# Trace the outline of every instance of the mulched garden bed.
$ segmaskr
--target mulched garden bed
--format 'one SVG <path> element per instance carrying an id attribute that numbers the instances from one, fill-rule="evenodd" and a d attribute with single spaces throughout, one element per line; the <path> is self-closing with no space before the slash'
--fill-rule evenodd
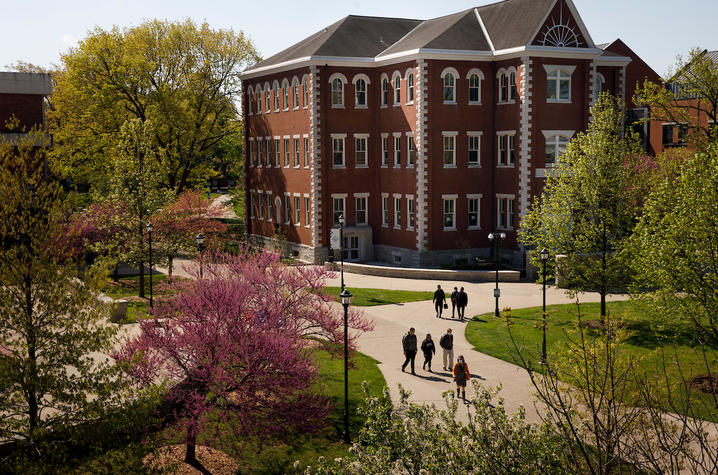
<path id="1" fill-rule="evenodd" d="M 687 384 L 689 389 L 711 395 L 718 394 L 718 373 L 714 375 L 702 375 L 696 376 L 690 379 Z"/>

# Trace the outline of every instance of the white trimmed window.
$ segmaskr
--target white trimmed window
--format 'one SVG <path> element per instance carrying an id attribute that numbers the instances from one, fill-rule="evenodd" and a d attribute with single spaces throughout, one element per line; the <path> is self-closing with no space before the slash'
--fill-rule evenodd
<path id="1" fill-rule="evenodd" d="M 544 65 L 547 75 L 547 102 L 571 102 L 571 78 L 572 74 L 575 69 L 575 66 L 556 66 Z"/>
<path id="2" fill-rule="evenodd" d="M 517 87 L 516 86 L 516 73 L 515 71 L 511 71 L 508 76 L 510 77 L 508 78 L 509 88 L 508 101 L 511 102 L 515 101 Z"/>
<path id="3" fill-rule="evenodd" d="M 399 133 L 394 135 L 394 166 L 396 167 L 400 167 L 401 165 L 401 133 Z"/>
<path id="4" fill-rule="evenodd" d="M 394 194 L 394 229 L 401 229 L 401 195 Z"/>
<path id="5" fill-rule="evenodd" d="M 332 207 L 333 217 L 333 225 L 339 225 L 340 223 L 339 219 L 341 215 L 342 216 L 346 217 L 345 212 L 345 207 L 346 195 L 332 195 L 333 209 Z"/>
<path id="6" fill-rule="evenodd" d="M 367 218 L 367 206 L 368 194 L 355 194 L 355 225 L 365 225 L 368 223 Z"/>
<path id="7" fill-rule="evenodd" d="M 407 132 L 407 147 L 408 161 L 407 166 L 412 168 L 415 164 L 416 158 L 416 153 L 413 134 Z"/>
<path id="8" fill-rule="evenodd" d="M 250 137 L 249 142 L 249 166 L 252 167 L 254 166 L 254 146 L 255 148 L 254 139 Z"/>
<path id="9" fill-rule="evenodd" d="M 275 137 L 274 140 L 274 157 L 275 167 L 279 168 L 281 165 L 281 142 L 279 137 Z"/>
<path id="10" fill-rule="evenodd" d="M 345 167 L 344 143 L 346 135 L 344 134 L 338 135 L 332 134 L 332 146 L 333 166 L 337 168 L 341 168 Z"/>
<path id="11" fill-rule="evenodd" d="M 303 101 L 303 108 L 307 108 L 309 104 L 308 93 L 309 95 L 308 78 L 305 74 L 302 79 Z"/>
<path id="12" fill-rule="evenodd" d="M 385 107 L 388 105 L 389 89 L 389 80 L 387 76 L 383 75 L 381 82 L 381 106 Z"/>
<path id="13" fill-rule="evenodd" d="M 279 97 L 279 84 L 276 80 L 273 85 L 273 90 L 274 106 L 274 110 L 275 112 L 279 112 L 280 108 Z"/>
<path id="14" fill-rule="evenodd" d="M 605 85 L 605 77 L 600 73 L 596 73 L 594 87 L 594 98 L 597 100 L 601 92 L 603 92 Z"/>
<path id="15" fill-rule="evenodd" d="M 288 112 L 289 108 L 289 82 L 285 79 L 282 84 L 283 94 L 283 110 Z"/>
<path id="16" fill-rule="evenodd" d="M 270 137 L 265 137 L 266 141 L 265 150 L 265 159 L 266 167 L 269 168 L 272 166 L 271 163 L 271 150 L 272 138 Z"/>
<path id="17" fill-rule="evenodd" d="M 291 197 L 287 192 L 284 197 L 285 219 L 285 224 L 289 225 L 291 222 L 292 213 L 291 212 Z"/>
<path id="18" fill-rule="evenodd" d="M 367 157 L 367 144 L 368 134 L 354 134 L 355 140 L 355 167 L 360 168 L 364 168 L 368 166 Z"/>
<path id="19" fill-rule="evenodd" d="M 257 165 L 258 167 L 262 167 L 263 152 L 263 142 L 261 138 L 260 137 L 257 141 Z"/>
<path id="20" fill-rule="evenodd" d="M 467 132 L 468 138 L 468 165 L 471 167 L 480 167 L 480 152 L 481 132 Z"/>
<path id="21" fill-rule="evenodd" d="M 511 230 L 513 229 L 514 217 L 514 195 L 499 195 L 497 197 L 497 205 L 498 229 Z"/>
<path id="22" fill-rule="evenodd" d="M 400 73 L 396 72 L 393 77 L 394 100 L 394 105 L 396 106 L 400 105 L 401 97 L 401 80 Z"/>
<path id="23" fill-rule="evenodd" d="M 257 86 L 255 97 L 256 97 L 257 107 L 257 113 L 260 114 L 262 113 L 262 91 Z"/>
<path id="24" fill-rule="evenodd" d="M 456 82 L 455 75 L 451 72 L 446 72 L 443 76 L 443 103 L 455 103 L 456 101 L 455 80 Z"/>
<path id="25" fill-rule="evenodd" d="M 389 163 L 389 145 L 388 134 L 382 134 L 381 142 L 382 144 L 382 165 L 383 167 L 387 167 Z"/>
<path id="26" fill-rule="evenodd" d="M 481 104 L 481 84 L 484 77 L 482 72 L 477 69 L 471 69 L 468 74 L 468 86 L 469 90 L 468 99 L 469 104 Z"/>
<path id="27" fill-rule="evenodd" d="M 456 167 L 456 140 L 457 132 L 442 132 L 443 138 L 443 163 L 444 167 Z"/>
<path id="28" fill-rule="evenodd" d="M 294 152 L 294 168 L 299 168 L 300 166 L 300 139 L 298 138 L 293 138 Z"/>
<path id="29" fill-rule="evenodd" d="M 295 77 L 292 82 L 293 96 L 293 109 L 295 110 L 299 109 L 299 80 Z"/>
<path id="30" fill-rule="evenodd" d="M 286 136 L 284 139 L 284 167 L 289 169 L 291 160 L 290 155 L 291 155 L 290 148 L 290 139 Z"/>
<path id="31" fill-rule="evenodd" d="M 265 84 L 265 109 L 266 113 L 270 113 L 271 111 L 271 93 L 269 83 Z"/>
<path id="32" fill-rule="evenodd" d="M 344 87 L 346 83 L 346 79 L 343 75 L 339 73 L 334 73 L 330 79 L 332 95 L 331 95 L 333 108 L 340 108 L 344 107 Z"/>
<path id="33" fill-rule="evenodd" d="M 250 205 L 249 203 L 250 218 L 254 219 L 255 217 L 256 198 L 255 193 L 254 191 L 250 191 Z"/>
<path id="34" fill-rule="evenodd" d="M 356 80 L 355 85 L 355 107 L 367 107 L 367 84 L 365 80 L 360 78 Z"/>
<path id="35" fill-rule="evenodd" d="M 480 200 L 482 196 L 481 194 L 471 194 L 467 195 L 468 207 L 468 229 L 480 229 Z"/>
<path id="36" fill-rule="evenodd" d="M 300 225 L 301 215 L 301 201 L 299 196 L 294 196 L 294 224 L 296 225 Z"/>
<path id="37" fill-rule="evenodd" d="M 304 143 L 304 166 L 305 168 L 309 168 L 310 155 L 309 148 L 309 141 L 308 137 L 304 137 L 303 141 Z"/>
<path id="38" fill-rule="evenodd" d="M 258 219 L 262 220 L 264 216 L 263 212 L 264 210 L 264 206 L 263 199 L 264 201 L 263 191 L 259 190 L 258 193 Z"/>
<path id="39" fill-rule="evenodd" d="M 414 74 L 413 72 L 409 72 L 406 77 L 407 89 L 407 104 L 412 104 L 414 100 Z"/>
<path id="40" fill-rule="evenodd" d="M 546 167 L 552 167 L 557 163 L 560 156 L 565 153 L 568 144 L 573 133 L 569 136 L 569 132 L 559 133 L 552 133 L 555 131 L 543 131 L 546 139 L 545 164 Z"/>
<path id="41" fill-rule="evenodd" d="M 458 197 L 458 195 L 442 195 L 443 203 L 443 230 L 456 230 L 456 200 Z"/>
<path id="42" fill-rule="evenodd" d="M 305 225 L 306 227 L 310 227 L 311 221 L 311 215 L 310 198 L 306 196 L 304 197 L 305 213 Z"/>
<path id="43" fill-rule="evenodd" d="M 253 94 L 251 88 L 250 89 L 247 93 L 247 110 L 249 115 L 253 115 L 253 101 L 254 103 Z"/>
<path id="44" fill-rule="evenodd" d="M 273 212 L 272 193 L 268 190 L 266 195 L 267 201 L 267 221 L 269 222 L 273 221 Z"/>
<path id="45" fill-rule="evenodd" d="M 413 229 L 415 224 L 415 202 L 413 196 L 407 196 L 407 219 L 408 217 L 407 229 Z"/>
<path id="46" fill-rule="evenodd" d="M 497 133 L 498 147 L 498 161 L 497 163 L 499 167 L 513 167 L 515 162 L 515 134 L 514 130 L 509 132 L 503 132 Z"/>
<path id="47" fill-rule="evenodd" d="M 387 227 L 389 224 L 389 197 L 387 193 L 382 193 L 382 226 Z"/>

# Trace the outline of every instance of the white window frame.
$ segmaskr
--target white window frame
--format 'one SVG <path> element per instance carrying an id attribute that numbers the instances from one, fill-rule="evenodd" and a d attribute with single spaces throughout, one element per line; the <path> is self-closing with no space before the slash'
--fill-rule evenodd
<path id="1" fill-rule="evenodd" d="M 265 137 L 266 144 L 265 145 L 265 165 L 268 169 L 272 167 L 271 158 L 271 151 L 272 137 L 270 136 L 266 136 L 268 137 Z"/>
<path id="2" fill-rule="evenodd" d="M 285 78 L 282 83 L 283 95 L 283 110 L 285 111 L 289 111 L 289 81 Z"/>
<path id="3" fill-rule="evenodd" d="M 284 136 L 283 135 L 284 157 L 284 168 L 290 168 L 291 164 L 291 148 L 290 150 L 291 142 L 290 144 L 291 137 L 288 135 Z"/>
<path id="4" fill-rule="evenodd" d="M 265 113 L 270 115 L 271 111 L 271 89 L 270 85 L 267 81 L 264 86 L 265 104 Z"/>
<path id="5" fill-rule="evenodd" d="M 497 131 L 497 168 L 515 168 L 516 148 L 515 138 L 516 136 L 516 130 L 512 131 Z M 504 151 L 506 160 L 502 164 L 502 154 Z M 501 140 L 505 137 L 505 141 L 504 145 Z"/>
<path id="6" fill-rule="evenodd" d="M 560 153 L 560 148 L 563 147 L 563 153 L 565 153 L 566 147 L 575 134 L 575 130 L 542 130 L 545 140 L 545 152 L 544 156 L 545 160 L 545 168 L 552 168 L 557 162 L 559 157 L 562 153 Z M 550 145 L 554 145 L 554 157 L 553 162 L 548 162 L 547 158 L 548 156 L 548 148 Z M 565 139 L 565 142 L 561 143 L 561 138 Z"/>
<path id="7" fill-rule="evenodd" d="M 456 168 L 456 149 L 458 132 L 454 131 L 442 131 L 442 162 L 444 168 Z M 451 152 L 451 162 L 447 163 L 446 159 L 448 150 Z M 447 146 L 450 142 L 453 146 L 453 149 L 447 149 Z"/>
<path id="8" fill-rule="evenodd" d="M 250 215 L 250 219 L 254 219 L 255 218 L 256 198 L 256 191 L 252 189 L 250 189 L 250 194 L 249 192 L 250 200 L 249 207 Z"/>
<path id="9" fill-rule="evenodd" d="M 332 168 L 341 169 L 346 168 L 346 154 L 345 141 L 348 134 L 331 134 L 332 146 Z M 337 145 L 341 144 L 340 148 L 341 158 L 341 164 L 336 164 Z"/>
<path id="10" fill-rule="evenodd" d="M 273 137 L 274 141 L 274 167 L 277 168 L 281 168 L 281 136 L 275 136 Z"/>
<path id="11" fill-rule="evenodd" d="M 401 229 L 401 212 L 402 194 L 393 194 L 394 202 L 394 229 Z"/>
<path id="12" fill-rule="evenodd" d="M 392 75 L 392 80 L 391 87 L 392 85 L 393 102 L 393 106 L 397 107 L 401 105 L 401 75 L 399 71 L 395 71 Z"/>
<path id="13" fill-rule="evenodd" d="M 389 227 L 389 193 L 381 193 L 382 215 L 382 227 Z"/>
<path id="14" fill-rule="evenodd" d="M 299 226 L 301 223 L 301 196 L 298 192 L 293 194 L 294 210 L 294 225 Z"/>
<path id="15" fill-rule="evenodd" d="M 595 78 L 594 81 L 595 81 L 594 86 L 594 99 L 598 99 L 600 93 L 604 91 L 605 87 L 606 80 L 603 74 L 601 73 L 596 72 Z"/>
<path id="16" fill-rule="evenodd" d="M 272 191 L 266 191 L 267 203 L 267 222 L 272 222 L 273 220 L 273 208 L 272 195 Z"/>
<path id="17" fill-rule="evenodd" d="M 481 229 L 481 200 L 483 196 L 482 194 L 467 194 L 467 230 L 477 230 Z M 475 213 L 477 215 L 476 220 L 477 225 L 470 225 L 471 220 L 470 218 L 472 213 L 471 208 L 471 202 L 475 200 L 477 207 Z"/>
<path id="18" fill-rule="evenodd" d="M 481 168 L 481 138 L 484 132 L 480 131 L 467 131 L 467 159 L 468 167 L 473 168 Z M 472 139 L 476 139 L 478 145 L 476 150 L 477 154 L 477 160 L 474 162 L 471 161 L 470 155 L 472 150 L 471 147 L 471 143 Z"/>
<path id="19" fill-rule="evenodd" d="M 347 216 L 346 213 L 346 199 L 348 195 L 345 193 L 340 194 L 331 194 L 332 202 L 332 222 L 333 226 L 337 226 L 340 224 L 338 219 L 340 215 L 343 215 L 346 221 Z M 338 209 L 337 204 L 341 202 L 341 209 Z"/>
<path id="20" fill-rule="evenodd" d="M 482 91 L 481 91 L 484 79 L 484 74 L 480 69 L 476 68 L 471 68 L 468 72 L 466 76 L 468 87 L 468 93 L 467 100 L 469 105 L 481 105 L 482 99 Z M 471 80 L 473 76 L 478 77 L 478 87 L 477 85 L 478 93 L 478 99 L 474 101 L 471 100 L 471 91 L 472 87 L 471 84 Z"/>
<path id="21" fill-rule="evenodd" d="M 247 91 L 247 112 L 249 116 L 253 115 L 253 103 L 254 99 L 253 94 L 253 90 L 251 86 L 250 85 Z"/>
<path id="22" fill-rule="evenodd" d="M 416 160 L 416 145 L 415 147 L 413 132 L 406 132 L 407 144 L 407 168 L 414 168 Z"/>
<path id="23" fill-rule="evenodd" d="M 448 67 L 443 70 L 441 74 L 442 83 L 442 96 L 443 104 L 457 104 L 457 93 L 456 88 L 457 80 L 460 76 L 457 71 L 457 70 L 451 67 Z M 447 98 L 447 88 L 451 88 L 451 98 Z M 447 79 L 450 74 L 452 85 L 447 85 Z"/>
<path id="24" fill-rule="evenodd" d="M 368 225 L 368 211 L 369 193 L 354 193 L 355 201 L 355 225 Z M 364 219 L 362 220 L 359 219 L 359 212 L 363 211 L 364 215 Z M 359 205 L 361 199 L 364 207 L 362 210 Z"/>
<path id="25" fill-rule="evenodd" d="M 406 195 L 407 207 L 407 225 L 406 230 L 413 230 L 415 225 L 415 201 L 413 195 Z"/>
<path id="26" fill-rule="evenodd" d="M 394 156 L 393 167 L 401 167 L 401 132 L 397 132 L 393 133 L 393 142 L 394 152 Z"/>
<path id="27" fill-rule="evenodd" d="M 304 196 L 305 214 L 305 227 L 308 228 L 311 226 L 311 200 L 309 195 L 304 193 L 303 198 Z"/>
<path id="28" fill-rule="evenodd" d="M 254 167 L 254 163 L 255 145 L 254 140 L 256 140 L 252 137 L 250 137 L 249 139 L 248 137 L 249 147 L 249 166 L 250 168 Z"/>
<path id="29" fill-rule="evenodd" d="M 415 78 L 413 68 L 409 68 L 405 73 L 406 89 L 406 105 L 414 105 L 415 86 L 414 82 Z"/>
<path id="30" fill-rule="evenodd" d="M 458 198 L 458 194 L 446 194 L 442 196 L 443 205 L 442 208 L 442 225 L 444 231 L 454 231 L 457 229 L 456 224 L 456 203 Z M 446 226 L 448 214 L 452 216 L 452 226 Z M 450 203 L 450 211 L 451 212 L 447 213 L 447 204 Z"/>
<path id="31" fill-rule="evenodd" d="M 366 133 L 356 133 L 358 134 L 353 134 L 355 145 L 354 149 L 355 153 L 355 168 L 368 168 L 368 140 L 370 134 Z M 364 163 L 360 164 L 358 159 L 360 152 L 363 152 Z M 363 150 L 360 151 L 359 148 L 360 143 L 363 143 Z"/>
<path id="32" fill-rule="evenodd" d="M 300 135 L 293 135 L 292 137 L 294 157 L 294 169 L 299 169 L 301 165 L 300 154 Z"/>
<path id="33" fill-rule="evenodd" d="M 548 103 L 572 103 L 572 96 L 571 92 L 572 88 L 572 75 L 577 66 L 573 65 L 543 65 L 546 72 L 546 82 L 547 86 L 546 91 L 546 99 Z M 561 97 L 561 81 L 568 81 L 568 97 L 564 98 Z M 553 83 L 553 92 L 556 97 L 551 99 L 550 95 L 551 83 Z M 557 77 L 552 77 L 554 75 Z"/>
<path id="34" fill-rule="evenodd" d="M 353 77 L 352 81 L 354 88 L 355 108 L 360 109 L 368 109 L 368 94 L 369 86 L 371 82 L 368 76 L 364 74 L 358 74 Z M 363 88 L 364 100 L 363 104 L 359 102 L 359 81 L 363 81 Z"/>
<path id="35" fill-rule="evenodd" d="M 259 86 L 258 84 L 255 90 L 255 96 L 257 107 L 257 114 L 261 114 L 262 112 L 262 108 L 263 92 Z"/>
<path id="36" fill-rule="evenodd" d="M 498 80 L 498 104 L 513 104 L 516 102 L 517 88 L 516 81 L 517 75 L 517 71 L 515 67 L 511 66 L 511 67 L 498 69 L 496 76 Z"/>
<path id="37" fill-rule="evenodd" d="M 381 168 L 387 168 L 389 164 L 389 143 L 388 139 L 389 135 L 388 133 L 381 133 Z"/>
<path id="38" fill-rule="evenodd" d="M 310 165 L 310 156 L 311 154 L 309 144 L 309 139 L 308 134 L 305 134 L 301 137 L 303 138 L 304 150 L 304 169 L 308 169 Z"/>
<path id="39" fill-rule="evenodd" d="M 291 195 L 289 192 L 284 192 L 284 203 L 285 211 L 284 209 L 285 219 L 285 223 L 286 225 L 290 225 L 292 224 Z"/>
<path id="40" fill-rule="evenodd" d="M 515 195 L 511 194 L 496 194 L 497 218 L 497 229 L 504 230 L 513 230 L 513 223 L 515 219 Z M 503 211 L 501 207 L 505 207 Z"/>
<path id="41" fill-rule="evenodd" d="M 256 151 L 257 149 L 257 168 L 262 168 L 263 166 L 263 141 L 261 137 L 258 137 L 256 141 L 257 146 Z"/>
<path id="42" fill-rule="evenodd" d="M 303 108 L 307 110 L 309 103 L 309 79 L 307 75 L 303 75 L 302 79 L 303 97 Z"/>
<path id="43" fill-rule="evenodd" d="M 263 190 L 259 190 L 257 191 L 258 203 L 258 219 L 263 221 L 264 217 L 264 192 Z"/>
<path id="44" fill-rule="evenodd" d="M 331 108 L 345 108 L 345 91 L 347 82 L 347 78 L 341 73 L 335 73 L 330 76 L 329 81 L 330 86 Z M 339 86 L 339 90 L 334 90 L 338 84 Z M 337 98 L 339 100 L 337 103 Z M 338 94 L 338 97 L 335 95 Z"/>
<path id="45" fill-rule="evenodd" d="M 389 90 L 390 86 L 388 74 L 382 73 L 380 81 L 380 107 L 383 108 L 388 107 Z"/>
<path id="46" fill-rule="evenodd" d="M 299 108 L 299 96 L 300 98 L 299 89 L 299 80 L 296 76 L 292 78 L 293 98 L 293 110 L 298 110 Z"/>
<path id="47" fill-rule="evenodd" d="M 272 89 L 273 95 L 272 93 L 274 104 L 274 111 L 275 113 L 280 111 L 279 98 L 279 91 L 280 87 L 279 83 L 276 79 L 272 85 Z"/>

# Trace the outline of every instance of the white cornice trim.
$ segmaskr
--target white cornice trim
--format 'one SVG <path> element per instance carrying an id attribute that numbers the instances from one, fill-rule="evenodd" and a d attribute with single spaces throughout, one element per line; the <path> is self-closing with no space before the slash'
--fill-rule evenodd
<path id="1" fill-rule="evenodd" d="M 602 56 L 596 59 L 597 65 L 602 66 L 625 66 L 632 62 L 632 60 L 630 57 L 618 56 Z"/>

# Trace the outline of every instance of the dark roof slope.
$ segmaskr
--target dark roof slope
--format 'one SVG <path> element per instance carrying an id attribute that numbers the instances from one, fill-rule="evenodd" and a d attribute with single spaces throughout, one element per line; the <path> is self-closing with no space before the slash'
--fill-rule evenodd
<path id="1" fill-rule="evenodd" d="M 718 51 L 707 51 L 706 54 L 707 58 L 711 59 L 714 63 L 718 65 Z"/>
<path id="2" fill-rule="evenodd" d="M 541 22 L 547 14 L 554 0 L 505 0 L 498 3 L 478 7 L 478 11 L 495 49 L 498 50 L 526 45 L 531 41 L 534 34 L 541 26 Z"/>
<path id="3" fill-rule="evenodd" d="M 465 50 L 490 51 L 490 46 L 476 17 L 474 8 L 453 14 L 429 20 L 423 22 L 403 38 L 382 53 L 384 55 L 421 48 Z"/>
<path id="4" fill-rule="evenodd" d="M 350 15 L 292 46 L 249 68 L 249 70 L 278 64 L 287 61 L 313 55 L 327 56 L 360 57 L 372 58 L 396 42 L 422 21 L 420 20 L 358 16 Z"/>

